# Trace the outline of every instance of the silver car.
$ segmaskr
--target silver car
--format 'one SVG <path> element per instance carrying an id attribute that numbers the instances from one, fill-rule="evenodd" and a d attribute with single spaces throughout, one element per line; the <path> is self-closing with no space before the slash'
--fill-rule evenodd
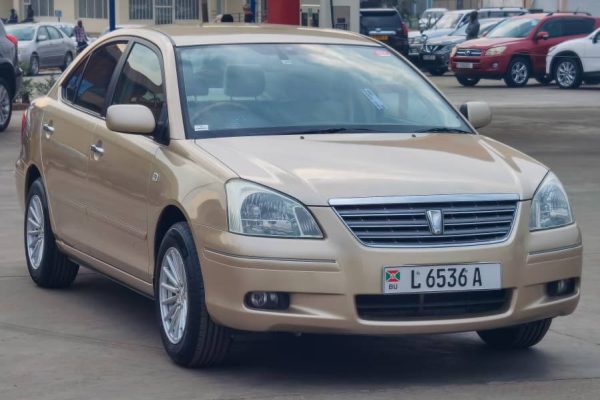
<path id="1" fill-rule="evenodd" d="M 76 47 L 72 40 L 59 29 L 49 24 L 22 24 L 5 26 L 7 33 L 11 34 L 18 39 L 18 55 L 19 61 L 25 71 L 30 75 L 38 75 L 40 68 L 47 68 L 58 67 L 64 70 L 72 61 L 76 54 Z"/>

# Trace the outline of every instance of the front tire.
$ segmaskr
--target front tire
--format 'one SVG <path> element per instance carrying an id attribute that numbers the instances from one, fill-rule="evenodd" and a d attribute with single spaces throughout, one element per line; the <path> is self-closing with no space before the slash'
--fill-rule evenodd
<path id="1" fill-rule="evenodd" d="M 39 65 L 39 57 L 35 54 L 31 56 L 31 57 L 28 70 L 28 75 L 30 76 L 34 76 L 38 75 L 40 66 Z"/>
<path id="2" fill-rule="evenodd" d="M 511 60 L 504 78 L 506 85 L 510 87 L 522 87 L 527 85 L 531 72 L 530 64 L 528 59 L 524 57 L 516 57 Z"/>
<path id="3" fill-rule="evenodd" d="M 9 87 L 7 83 L 4 79 L 0 78 L 0 132 L 5 131 L 10 123 L 11 118 L 12 114 L 12 95 L 10 91 Z"/>
<path id="4" fill-rule="evenodd" d="M 480 80 L 479 78 L 474 78 L 462 76 L 457 75 L 456 78 L 458 82 L 462 85 L 466 87 L 472 87 L 478 84 Z"/>
<path id="5" fill-rule="evenodd" d="M 555 71 L 555 78 L 557 83 L 560 88 L 565 89 L 576 89 L 581 85 L 583 76 L 581 66 L 577 59 L 573 58 L 566 58 L 561 60 L 556 64 Z"/>
<path id="6" fill-rule="evenodd" d="M 41 179 L 37 179 L 29 189 L 26 208 L 24 234 L 27 265 L 32 280 L 39 286 L 46 288 L 62 288 L 70 286 L 78 273 L 79 265 L 72 262 L 57 248 L 50 222 L 48 204 L 44 188 Z"/>
<path id="7" fill-rule="evenodd" d="M 481 339 L 487 344 L 493 347 L 503 349 L 522 349 L 532 347 L 541 341 L 549 330 L 552 320 L 552 318 L 541 320 L 504 328 L 482 331 L 477 332 Z"/>
<path id="8" fill-rule="evenodd" d="M 185 367 L 206 367 L 222 362 L 228 351 L 231 340 L 229 330 L 215 323 L 211 318 L 206 307 L 204 285 L 196 247 L 188 223 L 181 222 L 174 225 L 167 231 L 158 251 L 155 279 L 155 294 L 156 314 L 161 330 L 161 338 L 166 351 L 175 363 Z"/>
<path id="9" fill-rule="evenodd" d="M 73 60 L 73 54 L 72 56 L 71 52 L 67 52 L 65 56 L 63 64 L 61 67 L 61 71 L 65 71 L 69 65 L 70 65 Z"/>

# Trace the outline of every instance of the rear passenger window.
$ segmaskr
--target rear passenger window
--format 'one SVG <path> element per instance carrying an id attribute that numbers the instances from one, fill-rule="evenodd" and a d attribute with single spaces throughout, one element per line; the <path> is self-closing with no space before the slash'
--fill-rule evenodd
<path id="1" fill-rule="evenodd" d="M 563 36 L 578 35 L 583 35 L 591 33 L 594 29 L 594 20 L 590 19 L 568 19 L 563 22 Z"/>
<path id="2" fill-rule="evenodd" d="M 62 88 L 63 94 L 63 98 L 70 102 L 74 102 L 76 96 L 77 90 L 78 85 L 84 69 L 88 59 L 87 56 L 76 68 L 74 72 L 72 72 L 68 79 L 63 84 Z"/>
<path id="3" fill-rule="evenodd" d="M 102 112 L 109 84 L 114 71 L 127 46 L 127 42 L 111 43 L 95 51 L 91 56 L 88 62 L 79 85 L 74 103 L 93 112 L 100 114 Z"/>
<path id="4" fill-rule="evenodd" d="M 156 120 L 158 120 L 165 100 L 161 63 L 158 54 L 146 46 L 136 43 L 133 47 L 123 68 L 118 82 L 116 88 L 112 104 L 140 104 L 148 107 L 153 113 Z"/>

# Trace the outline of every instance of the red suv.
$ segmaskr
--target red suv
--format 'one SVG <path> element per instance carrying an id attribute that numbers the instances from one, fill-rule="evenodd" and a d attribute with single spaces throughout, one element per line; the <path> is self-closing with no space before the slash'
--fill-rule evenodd
<path id="1" fill-rule="evenodd" d="M 546 75 L 545 65 L 547 54 L 550 48 L 564 41 L 587 35 L 600 25 L 600 18 L 593 18 L 586 14 L 560 13 L 529 14 L 508 19 L 497 26 L 484 38 L 468 41 L 454 48 L 451 54 L 451 61 L 450 65 L 458 81 L 465 86 L 474 86 L 482 79 L 503 79 L 509 87 L 517 87 L 526 85 L 531 76 L 543 84 L 548 84 L 552 79 Z"/>

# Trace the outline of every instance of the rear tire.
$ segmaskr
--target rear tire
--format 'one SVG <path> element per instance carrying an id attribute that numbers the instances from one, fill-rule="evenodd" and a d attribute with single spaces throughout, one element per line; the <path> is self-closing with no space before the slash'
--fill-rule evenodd
<path id="1" fill-rule="evenodd" d="M 0 132 L 5 131 L 10 123 L 11 118 L 12 114 L 12 98 L 13 96 L 7 83 L 4 79 L 0 78 Z"/>
<path id="2" fill-rule="evenodd" d="M 196 247 L 188 224 L 183 221 L 172 226 L 167 232 L 161 244 L 156 261 L 155 292 L 156 315 L 160 328 L 162 341 L 166 351 L 175 363 L 185 367 L 206 367 L 221 363 L 227 354 L 231 341 L 229 329 L 216 324 L 211 318 L 206 307 L 204 285 Z"/>
<path id="3" fill-rule="evenodd" d="M 25 252 L 29 273 L 32 279 L 38 286 L 46 288 L 65 288 L 72 284 L 78 272 L 79 265 L 72 262 L 58 249 L 50 222 L 48 204 L 44 188 L 41 179 L 37 179 L 30 187 L 27 198 L 24 228 Z"/>
<path id="4" fill-rule="evenodd" d="M 583 76 L 582 68 L 577 58 L 572 57 L 564 58 L 558 61 L 554 69 L 554 76 L 559 87 L 563 89 L 576 89 L 581 85 Z"/>
<path id="5" fill-rule="evenodd" d="M 478 78 L 474 78 L 462 76 L 457 75 L 456 78 L 458 82 L 462 85 L 466 87 L 472 87 L 476 85 L 481 80 Z"/>
<path id="6" fill-rule="evenodd" d="M 512 87 L 521 87 L 526 86 L 531 74 L 531 70 L 530 63 L 528 59 L 524 57 L 514 57 L 509 64 L 508 69 L 504 77 L 504 80 L 507 86 Z"/>
<path id="7" fill-rule="evenodd" d="M 477 332 L 481 339 L 487 344 L 493 347 L 503 349 L 522 349 L 531 347 L 537 344 L 543 339 L 550 327 L 552 320 L 550 317 L 549 319 L 541 320 L 504 328 L 482 331 Z"/>

